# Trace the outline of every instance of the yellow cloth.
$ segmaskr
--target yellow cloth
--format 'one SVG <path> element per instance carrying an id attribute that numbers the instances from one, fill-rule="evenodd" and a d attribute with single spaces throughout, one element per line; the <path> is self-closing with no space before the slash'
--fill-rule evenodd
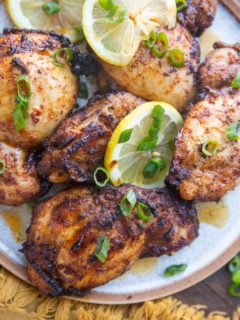
<path id="1" fill-rule="evenodd" d="M 98 305 L 82 303 L 62 298 L 49 298 L 43 295 L 36 289 L 26 284 L 2 268 L 0 268 L 0 320 L 231 320 L 230 316 L 220 312 L 216 312 L 206 315 L 207 311 L 205 306 L 189 306 L 184 304 L 172 297 L 157 300 L 153 302 L 151 301 L 141 304 L 118 306 L 112 306 Z M 233 316 L 232 320 L 240 320 L 240 308 Z"/>

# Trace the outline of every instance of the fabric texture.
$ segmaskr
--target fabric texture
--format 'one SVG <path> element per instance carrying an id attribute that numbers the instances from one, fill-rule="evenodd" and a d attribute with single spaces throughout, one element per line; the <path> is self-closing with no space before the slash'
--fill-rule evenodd
<path id="1" fill-rule="evenodd" d="M 62 298 L 49 298 L 43 295 L 36 289 L 26 284 L 2 268 L 0 268 L 0 320 L 109 320 L 199 320 L 240 320 L 240 308 L 234 314 L 232 318 L 221 312 L 214 312 L 207 315 L 207 310 L 205 306 L 198 305 L 196 306 L 189 306 L 172 297 L 147 302 L 140 304 L 117 306 L 97 305 L 78 302 Z"/>

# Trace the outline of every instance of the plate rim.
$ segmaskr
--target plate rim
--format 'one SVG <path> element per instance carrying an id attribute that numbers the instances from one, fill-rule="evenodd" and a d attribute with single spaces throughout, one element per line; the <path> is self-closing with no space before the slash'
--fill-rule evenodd
<path id="1" fill-rule="evenodd" d="M 104 293 L 92 291 L 84 297 L 68 296 L 64 296 L 64 298 L 81 302 L 98 304 L 117 305 L 140 303 L 147 301 L 166 297 L 180 292 L 202 281 L 220 269 L 235 255 L 239 252 L 240 244 L 240 234 L 229 246 L 224 252 L 219 253 L 215 260 L 210 260 L 205 266 L 180 280 L 177 280 L 163 288 L 156 288 L 133 293 L 124 294 Z M 0 264 L 8 271 L 23 281 L 33 286 L 27 275 L 26 267 L 20 265 L 16 263 L 1 250 L 0 251 Z"/>

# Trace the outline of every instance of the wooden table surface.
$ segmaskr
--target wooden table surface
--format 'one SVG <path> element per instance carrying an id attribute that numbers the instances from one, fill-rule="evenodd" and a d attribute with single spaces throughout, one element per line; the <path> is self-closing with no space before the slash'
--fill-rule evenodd
<path id="1" fill-rule="evenodd" d="M 192 305 L 205 305 L 209 308 L 208 310 L 209 312 L 216 311 L 224 311 L 228 313 L 228 315 L 232 315 L 237 308 L 240 304 L 240 298 L 235 298 L 228 295 L 228 287 L 231 282 L 231 276 L 229 272 L 225 266 L 224 268 L 219 271 L 207 279 L 196 285 L 182 292 L 175 295 L 176 298 L 182 301 L 187 304 Z"/>

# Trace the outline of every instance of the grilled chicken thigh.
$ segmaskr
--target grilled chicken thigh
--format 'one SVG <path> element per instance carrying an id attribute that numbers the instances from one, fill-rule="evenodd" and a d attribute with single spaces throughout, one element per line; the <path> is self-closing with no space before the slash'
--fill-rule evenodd
<path id="1" fill-rule="evenodd" d="M 51 34 L 35 31 L 19 31 L 13 30 L 4 32 L 6 33 L 0 39 L 0 77 L 1 81 L 0 92 L 0 141 L 5 142 L 18 147 L 30 149 L 39 145 L 45 138 L 49 136 L 71 110 L 74 106 L 76 101 L 77 95 L 78 84 L 76 76 L 72 74 L 70 66 L 66 64 L 64 67 L 56 66 L 53 62 L 53 54 L 59 49 L 70 46 L 70 43 L 64 38 L 51 33 Z M 13 112 L 16 106 L 17 86 L 16 79 L 22 75 L 26 75 L 29 80 L 32 94 L 29 103 L 27 114 L 27 122 L 26 127 L 19 132 L 16 130 L 13 118 Z"/>
<path id="2" fill-rule="evenodd" d="M 80 186 L 61 192 L 37 206 L 34 211 L 26 242 L 24 248 L 25 254 L 28 261 L 28 273 L 32 282 L 44 292 L 51 295 L 68 294 L 80 295 L 90 289 L 105 283 L 126 272 L 139 257 L 158 256 L 164 254 L 172 254 L 191 242 L 198 235 L 198 222 L 195 208 L 191 204 L 179 199 L 168 190 L 144 190 L 128 185 L 124 185 L 118 188 L 108 186 L 98 191 L 86 186 Z M 149 206 L 152 212 L 152 219 L 147 223 L 137 218 L 136 208 L 128 218 L 121 213 L 119 206 L 120 201 L 131 187 L 134 191 L 138 200 Z M 99 261 L 95 254 L 99 237 L 105 237 L 110 243 L 105 263 Z"/>
<path id="3" fill-rule="evenodd" d="M 64 120 L 56 131 L 46 144 L 46 149 L 38 166 L 38 171 L 39 175 L 53 183 L 63 183 L 71 180 L 82 182 L 92 180 L 93 174 L 96 168 L 103 163 L 105 153 L 108 142 L 114 130 L 119 122 L 129 113 L 138 106 L 143 103 L 142 99 L 138 98 L 127 92 L 116 92 L 101 96 L 97 96 L 90 101 L 85 108 L 74 113 Z"/>
<path id="4" fill-rule="evenodd" d="M 196 36 L 200 36 L 203 31 L 207 28 L 210 27 L 214 19 L 216 13 L 217 5 L 217 0 L 187 0 L 188 7 L 186 9 L 182 10 L 178 13 L 178 22 L 186 28 L 192 35 Z"/>
<path id="5" fill-rule="evenodd" d="M 229 86 L 240 68 L 239 52 L 233 48 L 220 48 L 208 55 L 206 62 L 202 66 L 200 70 L 200 78 L 201 84 L 205 89 L 200 98 L 190 109 L 187 115 L 182 129 L 177 137 L 175 153 L 168 181 L 172 185 L 178 189 L 182 198 L 187 200 L 208 201 L 219 201 L 228 191 L 233 189 L 239 181 L 240 175 L 240 140 L 230 141 L 226 135 L 227 128 L 231 124 L 240 122 L 240 94 L 239 89 L 234 89 Z M 215 154 L 209 156 L 203 153 L 202 148 L 205 143 L 212 140 L 219 146 Z M 204 86 L 212 86 L 213 88 Z"/>
<path id="6" fill-rule="evenodd" d="M 181 112 L 185 105 L 194 98 L 196 91 L 196 74 L 199 63 L 200 52 L 198 43 L 189 33 L 185 28 L 178 24 L 174 29 L 170 30 L 166 29 L 162 30 L 167 36 L 169 40 L 169 50 L 179 48 L 184 54 L 185 60 L 185 64 L 182 68 L 177 67 L 173 67 L 169 61 L 169 57 L 168 52 L 164 58 L 160 59 L 151 53 L 151 50 L 142 43 L 135 56 L 127 66 L 120 67 L 109 64 L 101 60 L 100 63 L 108 75 L 121 87 L 136 95 L 140 96 L 148 100 L 162 100 L 171 104 Z M 161 50 L 161 43 L 160 40 L 157 44 L 158 49 Z"/>
<path id="7" fill-rule="evenodd" d="M 1 162 L 0 187 L 0 204 L 9 205 L 18 205 L 22 204 L 39 195 L 41 188 L 39 180 L 38 180 L 34 164 L 28 156 L 28 152 L 23 150 L 19 148 L 14 148 L 4 143 L 0 143 L 0 158 Z"/>

